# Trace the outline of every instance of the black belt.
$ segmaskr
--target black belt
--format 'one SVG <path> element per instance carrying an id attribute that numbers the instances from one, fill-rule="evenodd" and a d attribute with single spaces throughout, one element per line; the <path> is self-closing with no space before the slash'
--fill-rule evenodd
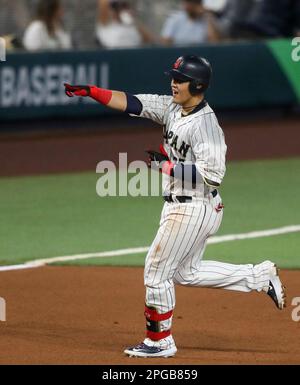
<path id="1" fill-rule="evenodd" d="M 194 197 L 188 196 L 176 196 L 168 195 L 170 196 L 165 196 L 163 197 L 165 202 L 171 203 L 175 203 L 179 202 L 180 203 L 184 203 L 191 202 L 193 198 Z M 217 196 L 218 192 L 216 189 L 211 192 L 211 193 L 214 199 Z"/>

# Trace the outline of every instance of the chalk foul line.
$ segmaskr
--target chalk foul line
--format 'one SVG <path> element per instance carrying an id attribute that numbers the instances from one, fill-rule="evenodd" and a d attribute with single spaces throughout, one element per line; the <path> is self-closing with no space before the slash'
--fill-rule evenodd
<path id="1" fill-rule="evenodd" d="M 0 266 L 0 271 L 4 271 L 17 270 L 40 267 L 50 264 L 60 262 L 64 262 L 97 258 L 107 258 L 128 255 L 145 253 L 149 250 L 149 246 L 145 247 L 131 248 L 93 253 L 89 253 L 66 256 L 61 256 L 43 259 L 39 259 L 26 262 L 23 264 L 7 266 Z M 256 231 L 246 233 L 222 235 L 220 236 L 214 236 L 208 239 L 207 244 L 214 244 L 232 241 L 266 237 L 298 232 L 300 232 L 300 225 L 292 225 L 283 227 L 266 230 Z"/>

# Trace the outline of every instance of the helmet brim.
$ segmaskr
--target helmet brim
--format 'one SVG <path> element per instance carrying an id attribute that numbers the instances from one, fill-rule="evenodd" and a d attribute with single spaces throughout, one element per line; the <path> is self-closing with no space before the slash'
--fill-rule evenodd
<path id="1" fill-rule="evenodd" d="M 189 82 L 193 80 L 193 79 L 188 76 L 183 74 L 177 70 L 175 69 L 171 69 L 173 70 L 166 71 L 165 74 L 166 75 L 176 80 L 179 80 L 185 82 Z"/>

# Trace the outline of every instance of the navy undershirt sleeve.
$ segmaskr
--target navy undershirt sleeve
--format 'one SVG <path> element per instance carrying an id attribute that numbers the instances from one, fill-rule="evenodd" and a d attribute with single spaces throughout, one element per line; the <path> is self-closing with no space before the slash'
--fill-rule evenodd
<path id="1" fill-rule="evenodd" d="M 140 115 L 143 109 L 143 106 L 140 100 L 135 96 L 131 94 L 127 93 L 124 94 L 126 94 L 127 102 L 127 107 L 125 111 L 126 112 L 130 114 L 139 115 Z"/>

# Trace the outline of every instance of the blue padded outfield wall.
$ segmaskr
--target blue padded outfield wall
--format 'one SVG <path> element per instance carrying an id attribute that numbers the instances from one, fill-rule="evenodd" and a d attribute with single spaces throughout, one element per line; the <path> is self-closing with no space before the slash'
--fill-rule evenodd
<path id="1" fill-rule="evenodd" d="M 300 61 L 292 60 L 298 47 L 285 39 L 278 44 L 273 42 L 250 42 L 182 48 L 152 48 L 121 50 L 110 50 L 44 53 L 14 53 L 8 54 L 5 62 L 0 62 L 0 120 L 32 118 L 91 116 L 112 113 L 95 102 L 84 98 L 67 98 L 64 93 L 63 82 L 78 84 L 96 84 L 102 87 L 136 93 L 170 94 L 170 81 L 164 74 L 172 65 L 178 56 L 190 53 L 206 57 L 213 65 L 213 81 L 207 95 L 208 102 L 215 108 L 220 109 L 247 108 L 267 106 L 288 106 L 299 102 L 300 92 L 297 93 L 297 82 L 300 66 Z"/>

